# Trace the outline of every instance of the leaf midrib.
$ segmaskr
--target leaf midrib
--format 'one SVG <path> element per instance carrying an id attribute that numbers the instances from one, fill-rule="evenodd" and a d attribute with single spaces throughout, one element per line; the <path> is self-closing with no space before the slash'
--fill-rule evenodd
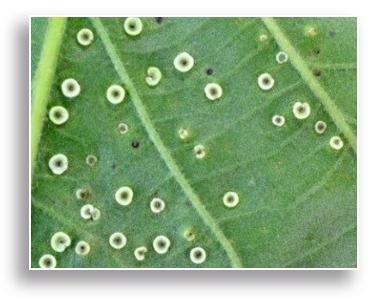
<path id="1" fill-rule="evenodd" d="M 305 82 L 305 83 L 313 93 L 320 101 L 324 107 L 326 111 L 330 116 L 335 124 L 343 134 L 356 154 L 357 150 L 357 142 L 355 134 L 346 121 L 342 113 L 331 97 L 313 75 L 307 64 L 291 43 L 277 23 L 273 18 L 267 17 L 261 19 L 267 28 L 271 33 L 279 46 L 283 50 L 288 54 L 289 59 L 293 66 L 298 72 Z"/>
<path id="2" fill-rule="evenodd" d="M 60 49 L 63 38 L 66 25 L 66 18 L 56 17 L 58 18 L 49 18 L 48 22 L 47 29 L 36 72 L 32 81 L 32 99 L 31 134 L 31 150 L 32 172 L 34 168 L 38 150 L 38 147 L 42 131 L 47 109 L 47 105 L 52 84 L 54 77 Z"/>
<path id="3" fill-rule="evenodd" d="M 113 64 L 115 69 L 128 91 L 130 95 L 139 117 L 154 145 L 167 166 L 200 216 L 213 233 L 226 252 L 230 260 L 232 267 L 243 267 L 240 258 L 230 242 L 214 218 L 209 213 L 187 180 L 177 164 L 164 144 L 155 128 L 145 107 L 116 50 L 105 28 L 99 18 L 90 18 Z"/>

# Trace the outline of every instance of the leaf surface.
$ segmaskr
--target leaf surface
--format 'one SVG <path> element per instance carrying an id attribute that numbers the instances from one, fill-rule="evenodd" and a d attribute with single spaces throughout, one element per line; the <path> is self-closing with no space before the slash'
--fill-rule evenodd
<path id="1" fill-rule="evenodd" d="M 32 180 L 31 267 L 38 267 L 38 260 L 43 254 L 52 253 L 57 259 L 57 267 L 89 267 L 104 268 L 121 267 L 250 267 L 255 268 L 310 267 L 356 267 L 356 18 L 163 18 L 161 23 L 154 18 L 142 18 L 143 30 L 138 36 L 128 36 L 123 29 L 124 18 L 68 18 L 49 91 L 46 111 L 57 105 L 64 106 L 70 113 L 69 121 L 60 126 L 53 124 L 46 115 L 41 121 L 43 128 L 39 140 Z M 38 68 L 46 57 L 37 58 L 42 40 L 40 30 L 33 29 L 36 24 L 49 26 L 46 20 L 32 20 L 32 69 Z M 54 175 L 48 167 L 49 158 L 58 153 L 64 153 L 69 159 L 69 169 L 63 175 Z M 58 231 L 65 231 L 73 242 L 63 253 L 54 252 L 50 245 L 51 236 Z M 180 73 L 173 65 L 174 58 L 183 51 L 190 53 L 196 61 L 190 72 Z M 122 103 L 113 106 L 106 98 L 107 88 L 113 84 L 123 85 L 128 94 Z M 61 83 L 68 78 L 75 78 L 81 86 L 80 95 L 73 99 L 65 98 L 61 91 Z M 120 186 L 130 186 L 134 192 L 132 204 L 122 207 L 115 200 L 115 193 Z M 152 242 L 157 235 L 165 235 L 172 241 L 168 253 L 161 255 L 153 251 Z M 309 102 L 312 114 L 305 120 L 296 119 L 291 110 L 296 101 Z M 80 208 L 89 202 L 102 212 L 98 221 L 87 221 L 80 217 Z M 206 83 L 218 82 L 223 89 L 222 98 L 209 101 L 204 94 Z M 89 47 L 79 45 L 75 36 L 81 28 L 90 28 L 96 37 Z M 163 77 L 156 87 L 148 86 L 145 80 L 147 69 L 151 66 L 159 67 Z M 109 245 L 109 236 L 118 230 L 127 236 L 127 246 L 118 251 Z M 199 245 L 207 251 L 207 260 L 201 264 L 193 264 L 189 257 L 190 250 Z M 276 81 L 273 88 L 266 92 L 258 86 L 257 79 L 261 73 L 270 73 Z M 237 192 L 240 201 L 235 208 L 227 208 L 223 203 L 223 195 L 229 191 Z M 154 214 L 149 207 L 153 197 L 161 197 L 167 205 L 162 213 Z M 87 241 L 92 248 L 87 256 L 76 255 L 74 248 L 79 239 Z M 345 146 L 339 151 L 333 150 L 328 143 L 334 135 L 342 137 Z M 319 119 L 327 122 L 327 130 L 321 136 L 315 132 L 314 125 Z M 143 262 L 135 258 L 134 249 L 145 245 L 148 251 Z M 204 159 L 196 159 L 193 148 L 200 144 L 206 148 Z M 276 54 L 282 50 L 288 52 L 289 60 L 282 64 L 276 63 Z M 285 126 L 277 127 L 271 122 L 275 114 L 284 115 Z M 75 193 L 80 188 L 91 190 L 87 200 L 77 199 Z M 99 160 L 94 168 L 86 164 L 86 156 L 94 154 Z M 124 135 L 118 131 L 118 123 L 127 123 L 130 130 Z M 178 132 L 183 127 L 191 133 L 185 141 L 179 138 Z M 190 229 L 195 239 L 189 242 L 183 234 Z"/>

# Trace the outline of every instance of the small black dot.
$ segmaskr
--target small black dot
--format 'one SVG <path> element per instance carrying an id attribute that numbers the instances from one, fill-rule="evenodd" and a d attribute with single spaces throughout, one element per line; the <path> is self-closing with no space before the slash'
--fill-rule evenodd
<path id="1" fill-rule="evenodd" d="M 135 140 L 136 141 L 133 141 L 131 145 L 132 145 L 133 148 L 138 148 L 140 146 L 140 142 Z"/>
<path id="2" fill-rule="evenodd" d="M 208 75 L 212 75 L 214 71 L 213 70 L 212 68 L 207 68 L 206 71 L 207 76 Z"/>
<path id="3" fill-rule="evenodd" d="M 155 20 L 157 24 L 161 24 L 163 20 L 163 18 L 161 17 L 155 17 Z"/>
<path id="4" fill-rule="evenodd" d="M 315 77 L 320 78 L 322 73 L 321 70 L 317 69 L 313 69 L 313 71 L 312 72 Z"/>
<path id="5" fill-rule="evenodd" d="M 318 47 L 314 48 L 313 51 L 314 55 L 319 55 L 321 51 L 322 50 Z"/>

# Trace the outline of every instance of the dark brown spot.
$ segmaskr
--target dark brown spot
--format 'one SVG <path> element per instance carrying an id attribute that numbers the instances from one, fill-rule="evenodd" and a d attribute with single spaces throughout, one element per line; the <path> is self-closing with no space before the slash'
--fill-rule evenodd
<path id="1" fill-rule="evenodd" d="M 187 66 L 188 63 L 187 59 L 182 59 L 180 62 L 182 66 Z"/>
<path id="2" fill-rule="evenodd" d="M 234 197 L 232 196 L 228 196 L 227 200 L 230 204 L 231 203 L 234 201 Z"/>
<path id="3" fill-rule="evenodd" d="M 90 192 L 89 189 L 84 188 L 86 189 L 82 189 L 79 191 L 79 195 L 80 199 L 85 199 L 89 197 L 90 196 Z"/>
<path id="4" fill-rule="evenodd" d="M 74 88 L 74 84 L 68 84 L 68 86 L 67 87 L 69 91 L 73 91 L 75 87 Z"/>
<path id="5" fill-rule="evenodd" d="M 157 24 L 161 24 L 163 21 L 163 17 L 155 17 L 155 20 Z"/>
<path id="6" fill-rule="evenodd" d="M 128 25 L 130 29 L 134 30 L 136 28 L 136 24 L 133 22 L 134 23 L 129 23 L 129 25 Z"/>
<path id="7" fill-rule="evenodd" d="M 133 148 L 137 149 L 140 145 L 140 142 L 136 140 L 131 142 L 133 143 L 131 144 Z"/>
<path id="8" fill-rule="evenodd" d="M 210 75 L 214 74 L 212 73 L 214 72 L 212 68 L 207 68 L 206 70 L 206 74 L 210 76 Z"/>
<path id="9" fill-rule="evenodd" d="M 62 116 L 61 112 L 59 111 L 55 111 L 54 116 L 57 118 L 61 118 Z"/>

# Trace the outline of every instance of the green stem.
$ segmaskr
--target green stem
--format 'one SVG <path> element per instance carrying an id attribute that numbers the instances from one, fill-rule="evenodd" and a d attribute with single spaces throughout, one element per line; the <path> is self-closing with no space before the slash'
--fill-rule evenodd
<path id="1" fill-rule="evenodd" d="M 338 128 L 343 134 L 350 144 L 356 154 L 357 148 L 357 144 L 356 137 L 350 126 L 349 126 L 340 110 L 330 96 L 324 89 L 314 76 L 308 66 L 300 55 L 290 42 L 277 23 L 273 18 L 263 18 L 263 22 L 271 33 L 282 50 L 283 50 L 287 53 L 292 64 L 301 76 L 315 96 L 319 99 L 328 113 Z"/>
<path id="2" fill-rule="evenodd" d="M 49 18 L 47 29 L 38 65 L 32 84 L 32 96 L 31 119 L 31 149 L 32 173 L 35 166 L 37 155 L 38 147 L 44 123 L 51 86 L 53 81 L 57 63 L 60 48 L 63 38 L 66 22 L 66 18 Z"/>

